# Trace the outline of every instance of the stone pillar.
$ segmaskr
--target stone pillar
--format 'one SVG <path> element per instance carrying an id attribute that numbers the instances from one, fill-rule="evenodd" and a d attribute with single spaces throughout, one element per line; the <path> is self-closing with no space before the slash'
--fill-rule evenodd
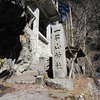
<path id="1" fill-rule="evenodd" d="M 33 13 L 36 18 L 35 19 L 33 22 L 33 30 L 37 29 L 38 31 L 39 29 L 39 12 L 40 14 L 38 7 Z"/>
<path id="2" fill-rule="evenodd" d="M 48 46 L 49 57 L 52 57 L 51 50 L 51 25 L 48 25 L 46 30 L 47 36 L 47 40 L 49 41 Z"/>
<path id="3" fill-rule="evenodd" d="M 64 30 L 62 24 L 56 24 L 58 25 L 53 25 L 52 28 L 52 49 L 53 53 L 52 51 L 53 57 L 53 72 L 54 78 L 65 78 L 67 75 L 66 61 L 65 50 L 65 45 L 64 41 L 65 43 L 64 39 L 65 35 L 64 37 Z"/>
<path id="4" fill-rule="evenodd" d="M 34 33 L 30 34 L 30 42 L 32 50 L 32 62 L 31 60 L 32 63 L 32 67 L 33 65 L 36 70 L 35 65 L 37 68 L 37 66 L 39 62 L 40 53 L 39 52 L 38 46 L 39 32 L 39 9 L 37 8 L 33 13 L 35 17 L 35 20 L 33 22 L 33 30 L 32 30 L 33 32 Z"/>
<path id="5" fill-rule="evenodd" d="M 39 66 L 36 66 L 40 68 L 38 68 L 39 70 L 39 75 L 44 75 L 45 73 L 45 66 L 46 58 L 44 57 L 40 57 L 39 60 Z"/>

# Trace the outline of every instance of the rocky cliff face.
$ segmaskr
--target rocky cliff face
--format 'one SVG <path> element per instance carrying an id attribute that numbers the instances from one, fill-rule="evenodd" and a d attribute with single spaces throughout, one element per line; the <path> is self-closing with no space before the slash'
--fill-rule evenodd
<path id="1" fill-rule="evenodd" d="M 19 35 L 22 34 L 23 34 L 23 30 L 26 24 L 26 19 L 25 15 L 21 15 L 24 13 L 24 9 L 22 5 L 16 0 L 17 1 L 11 0 L 1 0 L 0 3 L 0 56 L 9 58 L 13 59 L 17 59 L 21 50 L 22 49 L 21 44 L 19 40 Z"/>
<path id="2" fill-rule="evenodd" d="M 2 70 L 4 70 L 8 69 L 9 70 L 12 66 L 13 68 L 14 63 L 17 62 L 18 59 L 20 55 L 20 53 L 23 49 L 22 44 L 20 40 L 20 35 L 23 35 L 23 30 L 26 25 L 27 21 L 28 18 L 26 18 L 25 11 L 25 9 L 20 1 L 21 0 L 0 0 L 0 68 L 7 68 Z M 11 61 L 14 60 L 13 62 Z M 25 60 L 25 57 L 24 58 Z"/>

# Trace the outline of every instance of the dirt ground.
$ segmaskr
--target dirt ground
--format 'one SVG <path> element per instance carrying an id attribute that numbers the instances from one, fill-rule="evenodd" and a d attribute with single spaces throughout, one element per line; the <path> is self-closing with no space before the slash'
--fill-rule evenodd
<path id="1" fill-rule="evenodd" d="M 0 81 L 0 100 L 24 100 L 22 99 L 27 100 L 96 100 L 94 99 L 93 99 L 91 94 L 89 90 L 87 89 L 88 87 L 88 83 L 91 83 L 92 81 L 92 79 L 84 77 L 81 77 L 81 78 L 74 80 L 74 90 L 70 91 L 66 90 L 55 90 L 50 88 L 45 85 L 44 86 L 36 84 L 19 84 L 13 83 L 13 84 L 5 82 Z M 81 94 L 82 97 L 83 95 L 83 99 L 81 99 L 79 98 Z M 100 100 L 100 95 L 98 95 L 98 100 Z"/>

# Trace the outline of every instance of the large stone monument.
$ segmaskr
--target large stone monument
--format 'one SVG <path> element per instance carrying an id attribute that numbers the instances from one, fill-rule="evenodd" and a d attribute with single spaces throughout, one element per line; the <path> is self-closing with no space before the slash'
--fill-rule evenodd
<path id="1" fill-rule="evenodd" d="M 53 72 L 54 78 L 65 78 L 67 75 L 66 63 L 65 48 L 65 42 L 64 37 L 65 39 L 64 30 L 62 24 L 56 24 L 58 25 L 53 25 L 52 28 L 52 47 L 53 61 Z"/>
<path id="2" fill-rule="evenodd" d="M 65 34 L 62 24 L 57 23 L 56 25 L 52 25 L 52 33 L 51 31 L 52 37 L 52 53 L 53 57 L 52 55 L 53 60 L 52 64 L 53 74 L 53 79 L 48 79 L 47 84 L 49 86 L 56 89 L 63 89 L 72 90 L 73 88 L 73 81 L 72 79 L 68 79 L 67 76 L 67 70 L 66 63 L 65 48 Z"/>

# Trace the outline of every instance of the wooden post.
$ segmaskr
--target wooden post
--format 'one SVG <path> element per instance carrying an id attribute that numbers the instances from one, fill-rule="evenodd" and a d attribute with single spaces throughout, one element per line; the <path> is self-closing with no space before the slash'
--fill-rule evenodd
<path id="1" fill-rule="evenodd" d="M 71 40 L 71 46 L 74 46 L 74 42 L 73 35 L 73 28 L 72 17 L 72 13 L 70 5 L 70 2 L 69 4 L 69 8 L 70 20 L 70 30 L 71 38 L 70 36 Z"/>
<path id="2" fill-rule="evenodd" d="M 72 73 L 75 73 L 73 72 L 74 70 L 74 62 L 77 56 L 77 52 L 72 59 L 72 63 L 71 68 L 69 75 L 69 79 L 70 77 L 71 79 Z"/>
<path id="3" fill-rule="evenodd" d="M 84 18 L 85 24 L 84 29 L 85 27 L 84 34 L 84 39 L 83 44 L 84 42 L 83 51 L 84 53 L 85 51 L 85 43 L 86 31 L 86 12 Z"/>
<path id="4" fill-rule="evenodd" d="M 65 22 L 67 22 L 67 26 L 68 38 L 68 45 L 72 44 L 71 43 L 71 35 L 70 37 L 71 34 L 70 29 L 71 31 L 70 26 L 70 19 L 69 21 L 70 17 L 68 13 L 68 20 Z"/>

